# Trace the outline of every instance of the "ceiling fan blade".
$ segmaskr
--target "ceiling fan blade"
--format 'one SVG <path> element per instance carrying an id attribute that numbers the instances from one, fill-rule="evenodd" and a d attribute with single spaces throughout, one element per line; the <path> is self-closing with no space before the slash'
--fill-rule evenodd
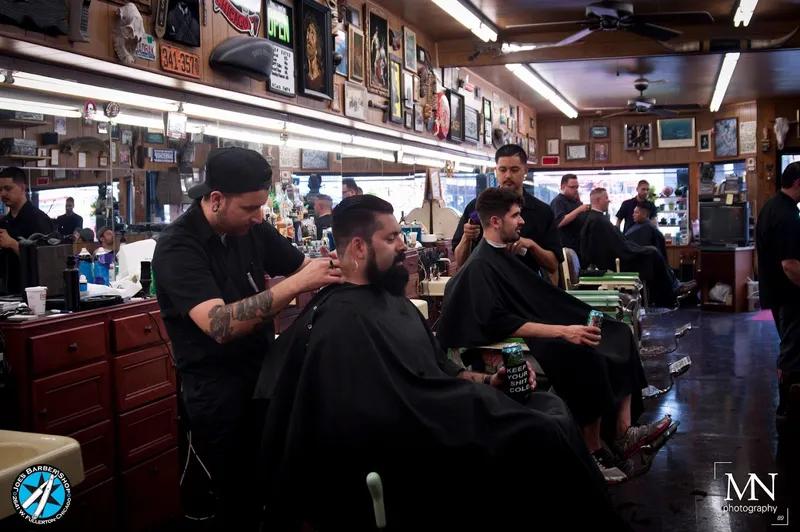
<path id="1" fill-rule="evenodd" d="M 650 113 L 662 117 L 670 117 L 678 114 L 677 111 L 670 110 L 662 107 L 655 106 L 650 109 Z"/>
<path id="2" fill-rule="evenodd" d="M 650 102 L 642 100 L 636 100 L 634 106 L 635 108 L 640 109 L 649 109 L 653 107 L 653 104 Z"/>
<path id="3" fill-rule="evenodd" d="M 605 115 L 599 118 L 602 119 L 607 119 L 613 117 L 629 114 L 630 112 L 629 110 L 626 110 L 614 113 L 613 113 L 609 115 Z"/>
<path id="4" fill-rule="evenodd" d="M 703 109 L 703 106 L 696 104 L 676 104 L 672 105 L 664 105 L 658 106 L 663 109 L 667 109 L 677 111 L 691 111 Z"/>
<path id="5" fill-rule="evenodd" d="M 590 17 L 593 16 L 600 17 L 604 17 L 616 19 L 620 19 L 620 14 L 616 9 L 592 4 L 594 5 L 587 6 L 586 11 L 586 15 Z"/>
<path id="6" fill-rule="evenodd" d="M 564 46 L 573 44 L 594 32 L 596 30 L 593 28 L 586 28 L 558 42 L 555 46 Z"/>
<path id="7" fill-rule="evenodd" d="M 620 25 L 620 28 L 633 33 L 659 41 L 668 41 L 682 34 L 682 32 L 653 24 L 646 23 L 642 24 L 638 23 L 634 23 L 629 25 Z"/>
<path id="8" fill-rule="evenodd" d="M 632 22 L 643 23 L 657 23 L 666 24 L 670 23 L 681 24 L 711 24 L 715 21 L 712 15 L 706 11 L 687 11 L 685 12 L 666 12 L 646 14 L 635 14 L 626 18 Z"/>
<path id="9" fill-rule="evenodd" d="M 523 28 L 541 28 L 561 26 L 568 25 L 582 25 L 587 24 L 587 20 L 578 20 L 576 21 L 550 22 L 544 23 L 513 24 L 504 26 L 506 29 Z"/>

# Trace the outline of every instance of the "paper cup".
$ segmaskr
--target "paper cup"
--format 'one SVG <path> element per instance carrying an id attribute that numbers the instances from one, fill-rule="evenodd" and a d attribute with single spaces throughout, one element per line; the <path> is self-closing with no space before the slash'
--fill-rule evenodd
<path id="1" fill-rule="evenodd" d="M 42 286 L 38 286 L 36 287 L 29 287 L 25 289 L 28 307 L 32 310 L 35 315 L 44 315 L 46 310 L 46 296 L 47 288 Z"/>

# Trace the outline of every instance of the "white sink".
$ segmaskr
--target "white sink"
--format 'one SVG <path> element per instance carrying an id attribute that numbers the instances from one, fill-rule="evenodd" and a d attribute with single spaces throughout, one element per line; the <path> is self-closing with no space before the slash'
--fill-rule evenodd
<path id="1" fill-rule="evenodd" d="M 40 465 L 47 465 L 58 469 L 64 473 L 68 479 L 71 486 L 75 486 L 84 480 L 84 471 L 79 443 L 71 438 L 60 436 L 0 430 L 0 493 L 11 494 L 13 486 L 18 476 L 28 467 Z M 10 495 L 0 496 L 0 520 L 15 513 Z"/>
<path id="2" fill-rule="evenodd" d="M 437 280 L 425 280 L 420 283 L 421 289 L 421 295 L 435 297 L 443 297 L 444 295 L 445 287 L 447 283 L 452 277 L 442 277 Z"/>

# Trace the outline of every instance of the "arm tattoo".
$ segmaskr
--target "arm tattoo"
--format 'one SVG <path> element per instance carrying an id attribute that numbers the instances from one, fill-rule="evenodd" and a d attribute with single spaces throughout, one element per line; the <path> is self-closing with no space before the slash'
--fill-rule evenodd
<path id="1" fill-rule="evenodd" d="M 478 383 L 482 384 L 486 375 L 486 374 L 476 372 L 468 371 L 462 371 L 457 377 L 465 379 Z"/>
<path id="2" fill-rule="evenodd" d="M 217 305 L 210 310 L 208 316 L 210 321 L 209 326 L 209 335 L 222 344 L 234 338 L 233 321 L 248 321 L 258 318 L 264 319 L 268 318 L 273 302 L 273 295 L 269 289 L 250 297 L 227 305 Z"/>

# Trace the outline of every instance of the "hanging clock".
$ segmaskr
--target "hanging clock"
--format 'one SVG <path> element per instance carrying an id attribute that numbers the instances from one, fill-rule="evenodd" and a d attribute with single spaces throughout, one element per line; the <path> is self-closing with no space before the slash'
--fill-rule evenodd
<path id="1" fill-rule="evenodd" d="M 634 125 L 625 124 L 624 129 L 625 149 L 629 151 L 644 150 L 652 150 L 652 124 L 632 124 Z"/>

